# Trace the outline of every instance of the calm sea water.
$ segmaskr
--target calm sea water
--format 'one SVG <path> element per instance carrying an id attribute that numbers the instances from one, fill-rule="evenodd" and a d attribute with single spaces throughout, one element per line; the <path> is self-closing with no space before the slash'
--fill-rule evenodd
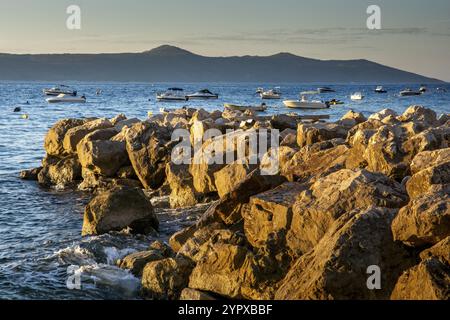
<path id="1" fill-rule="evenodd" d="M 139 280 L 127 272 L 114 267 L 115 260 L 135 251 L 144 249 L 155 239 L 165 239 L 176 230 L 196 218 L 195 213 L 178 210 L 163 210 L 158 213 L 162 224 L 160 235 L 142 238 L 116 234 L 96 237 L 81 238 L 82 214 L 90 196 L 79 192 L 48 190 L 41 188 L 34 182 L 21 181 L 17 177 L 20 170 L 38 166 L 44 154 L 43 141 L 48 128 L 59 119 L 71 117 L 111 117 L 123 112 L 129 117 L 146 118 L 148 111 L 158 112 L 160 107 L 173 107 L 187 105 L 194 107 L 202 107 L 208 110 L 222 109 L 223 102 L 249 105 L 262 103 L 254 91 L 258 87 L 280 86 L 285 99 L 297 99 L 300 91 L 313 90 L 319 85 L 301 84 L 160 84 L 132 83 L 91 83 L 77 82 L 65 83 L 76 88 L 79 93 L 87 95 L 87 104 L 48 105 L 41 89 L 53 86 L 53 83 L 26 82 L 0 82 L 0 299 L 127 299 L 138 298 Z M 385 108 L 390 108 L 400 113 L 414 103 L 432 108 L 438 113 L 450 113 L 450 85 L 439 85 L 447 89 L 448 93 L 436 93 L 436 85 L 429 86 L 429 92 L 419 97 L 398 97 L 398 92 L 407 86 L 399 85 L 385 85 L 388 94 L 373 94 L 374 85 L 335 85 L 336 93 L 321 95 L 326 100 L 333 98 L 343 100 L 345 104 L 326 110 L 298 112 L 305 114 L 329 114 L 334 121 L 351 109 L 362 112 L 367 115 Z M 179 86 L 190 92 L 205 88 L 220 94 L 220 100 L 194 101 L 183 103 L 159 103 L 155 101 L 155 93 L 169 86 Z M 67 268 L 70 264 L 78 266 L 82 274 L 82 290 L 70 290 L 66 288 Z M 280 101 L 265 101 L 270 107 L 268 114 L 287 112 Z M 361 90 L 367 98 L 360 102 L 352 102 L 349 94 Z M 23 110 L 14 114 L 13 109 L 18 106 Z M 97 89 L 103 90 L 101 95 L 95 95 Z M 23 119 L 22 114 L 27 114 L 29 118 Z"/>

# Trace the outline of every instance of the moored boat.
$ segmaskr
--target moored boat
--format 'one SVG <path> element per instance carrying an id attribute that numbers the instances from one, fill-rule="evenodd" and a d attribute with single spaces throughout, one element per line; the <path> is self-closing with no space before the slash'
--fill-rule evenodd
<path id="1" fill-rule="evenodd" d="M 328 102 L 324 102 L 319 100 L 313 100 L 309 101 L 305 99 L 301 99 L 303 100 L 287 100 L 283 101 L 283 103 L 286 107 L 290 108 L 301 109 L 325 109 L 329 108 L 329 106 Z"/>
<path id="2" fill-rule="evenodd" d="M 189 99 L 218 99 L 219 95 L 214 93 L 213 93 L 207 89 L 202 89 L 204 90 L 201 90 L 192 94 L 187 95 L 186 97 Z"/>
<path id="3" fill-rule="evenodd" d="M 84 103 L 86 102 L 86 98 L 84 95 L 79 97 L 65 94 L 61 94 L 55 97 L 48 98 L 45 100 L 49 103 Z"/>
<path id="4" fill-rule="evenodd" d="M 357 101 L 358 100 L 362 100 L 364 99 L 364 95 L 360 92 L 356 92 L 351 95 L 351 100 Z"/>
<path id="5" fill-rule="evenodd" d="M 261 98 L 264 99 L 280 99 L 281 97 L 281 93 L 279 89 L 280 88 L 276 88 L 260 93 Z"/>
<path id="6" fill-rule="evenodd" d="M 77 91 L 73 90 L 69 87 L 64 85 L 59 85 L 61 86 L 56 86 L 49 89 L 43 89 L 43 93 L 48 96 L 57 96 L 61 94 L 72 95 L 70 96 L 75 96 L 77 95 Z"/>
<path id="7" fill-rule="evenodd" d="M 170 88 L 165 91 L 167 92 L 161 92 L 157 93 L 156 97 L 158 101 L 169 101 L 173 102 L 182 101 L 187 101 L 188 99 L 186 95 L 184 94 L 184 90 L 180 88 Z"/>
<path id="8" fill-rule="evenodd" d="M 383 86 L 377 86 L 375 90 L 373 91 L 376 93 L 387 93 L 387 90 L 384 89 Z"/>
<path id="9" fill-rule="evenodd" d="M 399 93 L 401 97 L 402 96 L 417 96 L 422 94 L 422 93 L 418 91 L 414 91 L 408 88 L 404 90 Z"/>
<path id="10" fill-rule="evenodd" d="M 259 112 L 263 112 L 267 110 L 268 106 L 264 103 L 258 106 L 241 105 L 237 105 L 228 103 L 226 103 L 225 102 L 224 107 L 227 108 L 238 111 L 244 111 L 249 110 Z"/>
<path id="11" fill-rule="evenodd" d="M 331 87 L 320 87 L 316 89 L 318 90 L 317 91 L 320 93 L 331 93 L 335 92 L 335 90 L 330 88 Z"/>

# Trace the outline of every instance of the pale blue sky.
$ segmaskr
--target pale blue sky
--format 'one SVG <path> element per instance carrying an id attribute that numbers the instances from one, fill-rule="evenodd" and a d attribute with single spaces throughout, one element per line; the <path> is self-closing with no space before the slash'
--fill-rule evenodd
<path id="1" fill-rule="evenodd" d="M 139 52 L 164 44 L 176 45 L 200 54 L 212 56 L 247 55 L 266 55 L 281 52 L 290 52 L 304 56 L 322 59 L 345 59 L 364 58 L 399 68 L 450 81 L 450 0 L 304 0 L 126 0 L 0 0 L 0 52 L 19 53 L 62 53 Z M 371 4 L 380 5 L 382 12 L 382 30 L 376 31 L 366 29 L 366 7 Z M 80 5 L 82 12 L 82 29 L 75 31 L 67 30 L 65 22 L 67 18 L 66 9 L 71 4 Z"/>

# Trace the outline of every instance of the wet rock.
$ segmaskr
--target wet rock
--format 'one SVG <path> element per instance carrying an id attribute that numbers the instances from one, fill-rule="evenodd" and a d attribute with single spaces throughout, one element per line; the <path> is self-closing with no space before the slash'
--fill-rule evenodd
<path id="1" fill-rule="evenodd" d="M 407 270 L 399 277 L 390 299 L 397 300 L 450 300 L 450 237 L 447 237 L 433 247 L 421 253 L 422 261 L 417 265 Z"/>
<path id="2" fill-rule="evenodd" d="M 280 285 L 274 298 L 284 300 L 302 300 L 306 299 L 321 300 L 335 300 L 356 299 L 360 300 L 375 299 L 385 299 L 389 297 L 396 280 L 403 270 L 411 264 L 409 256 L 402 246 L 393 241 L 390 226 L 396 213 L 396 209 L 379 208 L 374 207 L 347 213 L 340 217 L 317 245 L 309 252 L 299 258 Z M 376 290 L 370 290 L 367 285 L 369 276 L 368 271 L 369 266 L 378 266 L 381 271 L 381 288 Z"/>
<path id="3" fill-rule="evenodd" d="M 445 192 L 439 192 L 425 195 L 411 200 L 409 204 L 401 209 L 399 213 L 393 222 L 392 229 L 395 240 L 401 241 L 410 246 L 417 247 L 421 247 L 427 245 L 433 245 L 450 235 L 450 204 L 448 195 L 450 188 Z"/>
<path id="4" fill-rule="evenodd" d="M 156 250 L 148 250 L 150 251 L 145 251 L 133 253 L 125 257 L 119 261 L 118 266 L 123 269 L 129 269 L 133 275 L 138 276 L 142 276 L 143 270 L 146 264 L 151 262 L 160 260 L 164 259 L 163 255 Z"/>
<path id="5" fill-rule="evenodd" d="M 77 150 L 77 146 L 80 141 L 88 134 L 97 130 L 111 128 L 112 126 L 111 122 L 106 119 L 99 119 L 90 121 L 78 126 L 72 128 L 67 131 L 64 137 L 63 144 L 65 152 L 74 154 Z"/>
<path id="6" fill-rule="evenodd" d="M 182 290 L 188 286 L 189 277 L 193 267 L 192 263 L 187 259 L 180 257 L 172 258 L 151 262 L 146 265 L 143 272 L 142 281 L 142 289 L 145 295 L 155 299 L 159 299 L 163 300 L 168 299 L 173 300 L 178 299 Z"/>
<path id="7" fill-rule="evenodd" d="M 126 147 L 129 158 L 136 174 L 145 188 L 158 189 L 163 183 L 165 179 L 165 167 L 167 162 L 170 161 L 171 150 L 170 143 L 170 133 L 167 128 L 162 127 L 155 123 L 146 122 L 142 122 L 134 125 L 127 130 L 126 141 Z"/>
<path id="8" fill-rule="evenodd" d="M 216 300 L 213 296 L 208 293 L 202 291 L 189 288 L 184 288 L 186 289 L 183 289 L 180 296 L 180 300 L 191 301 L 211 300 Z"/>
<path id="9" fill-rule="evenodd" d="M 286 245 L 292 251 L 293 255 L 299 255 L 308 252 L 316 245 L 335 221 L 344 214 L 356 209 L 361 210 L 373 206 L 391 208 L 400 208 L 408 202 L 408 197 L 400 184 L 382 174 L 374 173 L 364 170 L 354 170 L 344 169 L 317 180 L 308 190 L 301 193 L 293 207 L 293 214 L 291 226 L 286 235 Z"/>
<path id="10" fill-rule="evenodd" d="M 250 164 L 248 159 L 242 159 L 244 160 L 239 160 L 227 165 L 222 169 L 214 173 L 214 180 L 215 184 L 219 197 L 223 198 L 227 194 L 233 190 L 239 183 L 245 179 L 248 174 L 257 168 L 257 164 Z"/>
<path id="11" fill-rule="evenodd" d="M 183 245 L 185 244 L 188 239 L 192 237 L 196 230 L 196 226 L 192 225 L 181 230 L 172 235 L 169 240 L 169 244 L 171 248 L 174 252 L 178 252 Z"/>
<path id="12" fill-rule="evenodd" d="M 250 244 L 254 247 L 261 247 L 265 245 L 272 233 L 282 233 L 289 229 L 292 219 L 292 207 L 298 195 L 302 192 L 307 189 L 307 186 L 296 182 L 287 182 L 273 189 L 251 197 L 249 204 L 250 209 L 243 212 L 245 235 Z"/>
<path id="13" fill-rule="evenodd" d="M 158 228 L 158 219 L 154 213 L 152 205 L 141 190 L 137 188 L 122 187 L 118 187 L 99 194 L 91 200 L 91 202 L 86 206 L 84 216 L 82 235 L 96 235 L 106 233 L 110 231 L 120 231 L 125 228 L 130 228 L 132 233 L 138 234 L 146 234 Z"/>
<path id="14" fill-rule="evenodd" d="M 37 167 L 39 168 L 36 168 L 28 170 L 24 170 L 20 172 L 19 177 L 24 180 L 30 180 L 37 181 L 39 172 L 42 170 L 42 167 Z"/>
<path id="15" fill-rule="evenodd" d="M 44 147 L 48 155 L 57 156 L 61 156 L 65 154 L 65 150 L 63 144 L 64 138 L 68 130 L 83 125 L 85 122 L 85 120 L 79 119 L 64 119 L 57 122 L 51 128 L 46 135 L 44 143 Z"/>
<path id="16" fill-rule="evenodd" d="M 297 130 L 297 142 L 300 147 L 311 145 L 315 143 L 330 140 L 336 138 L 341 138 L 345 139 L 348 132 L 348 128 L 334 123 L 316 123 L 312 124 L 299 124 Z"/>

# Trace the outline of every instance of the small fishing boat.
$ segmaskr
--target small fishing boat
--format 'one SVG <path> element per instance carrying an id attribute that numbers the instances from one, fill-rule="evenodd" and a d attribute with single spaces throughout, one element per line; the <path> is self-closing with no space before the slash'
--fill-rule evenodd
<path id="1" fill-rule="evenodd" d="M 204 90 L 201 90 L 192 94 L 187 95 L 188 100 L 193 99 L 218 99 L 219 95 L 211 92 L 207 89 L 202 89 Z"/>
<path id="2" fill-rule="evenodd" d="M 309 101 L 304 97 L 303 96 L 301 100 L 287 100 L 283 101 L 283 103 L 286 107 L 290 108 L 301 109 L 325 109 L 329 108 L 329 106 L 328 102 L 324 102 L 320 100 L 313 100 Z"/>
<path id="3" fill-rule="evenodd" d="M 426 91 L 428 90 L 427 87 L 425 85 L 421 85 L 420 89 L 419 87 L 419 92 L 422 93 L 428 92 Z"/>
<path id="4" fill-rule="evenodd" d="M 362 100 L 364 99 L 364 95 L 360 92 L 355 92 L 357 93 L 353 93 L 351 96 L 351 100 L 355 100 L 354 101 L 358 100 Z"/>
<path id="5" fill-rule="evenodd" d="M 61 86 L 56 86 L 52 88 L 48 89 L 43 89 L 43 93 L 48 96 L 57 96 L 61 94 L 72 95 L 70 96 L 75 96 L 77 95 L 77 91 L 73 90 L 69 87 L 64 85 L 59 85 Z"/>
<path id="6" fill-rule="evenodd" d="M 260 93 L 261 98 L 264 99 L 280 99 L 281 97 L 281 93 L 279 89 L 280 88 L 277 88 L 273 89 Z"/>
<path id="7" fill-rule="evenodd" d="M 267 110 L 268 106 L 264 103 L 258 106 L 252 106 L 238 105 L 227 103 L 225 103 L 224 105 L 226 109 L 227 108 L 238 111 L 242 111 L 244 112 L 247 110 L 249 110 L 257 112 L 263 112 Z"/>
<path id="8" fill-rule="evenodd" d="M 328 87 L 321 87 L 317 88 L 317 91 L 320 93 L 331 93 L 335 92 L 335 90 Z"/>
<path id="9" fill-rule="evenodd" d="M 168 101 L 172 102 L 183 101 L 187 101 L 188 99 L 184 93 L 184 90 L 180 88 L 170 88 L 165 91 L 167 92 L 160 92 L 156 94 L 156 97 L 158 101 Z"/>
<path id="10" fill-rule="evenodd" d="M 401 97 L 402 96 L 417 96 L 422 94 L 422 93 L 418 91 L 414 91 L 408 88 L 404 90 L 399 93 Z"/>
<path id="11" fill-rule="evenodd" d="M 384 89 L 383 86 L 377 86 L 375 90 L 373 91 L 376 93 L 387 93 L 387 90 Z"/>
<path id="12" fill-rule="evenodd" d="M 257 87 L 256 94 L 260 94 L 264 92 L 264 89 L 261 87 L 259 87 L 258 89 Z"/>
<path id="13" fill-rule="evenodd" d="M 61 94 L 56 97 L 48 98 L 45 100 L 49 103 L 84 103 L 86 102 L 86 98 L 84 95 L 79 97 L 65 94 Z"/>
<path id="14" fill-rule="evenodd" d="M 299 94 L 302 95 L 312 95 L 320 93 L 318 92 L 320 91 L 311 90 L 309 91 L 304 91 Z"/>

